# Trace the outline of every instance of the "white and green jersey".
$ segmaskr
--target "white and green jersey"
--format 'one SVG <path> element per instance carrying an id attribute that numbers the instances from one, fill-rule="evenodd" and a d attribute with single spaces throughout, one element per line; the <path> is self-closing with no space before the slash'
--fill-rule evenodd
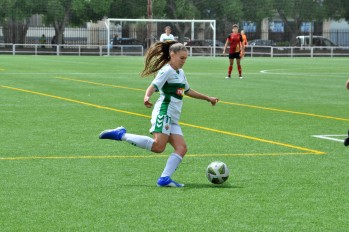
<path id="1" fill-rule="evenodd" d="M 169 116 L 172 123 L 178 123 L 181 114 L 182 106 L 182 100 L 185 92 L 187 92 L 190 88 L 186 78 L 183 70 L 181 68 L 177 71 L 172 68 L 168 63 L 162 68 L 161 68 L 152 83 L 153 85 L 160 93 L 159 99 L 156 102 L 152 114 L 152 124 L 154 124 L 156 119 L 159 115 L 164 116 Z"/>
<path id="2" fill-rule="evenodd" d="M 161 42 L 166 41 L 171 41 L 175 40 L 173 35 L 172 34 L 166 35 L 168 34 L 164 33 L 162 35 L 161 33 L 160 40 Z"/>

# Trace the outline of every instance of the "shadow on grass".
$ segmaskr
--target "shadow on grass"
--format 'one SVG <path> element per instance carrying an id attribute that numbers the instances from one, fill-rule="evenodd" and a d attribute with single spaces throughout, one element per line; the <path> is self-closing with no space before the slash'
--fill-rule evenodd
<path id="1" fill-rule="evenodd" d="M 228 184 L 229 183 L 223 184 L 209 184 L 211 183 L 205 184 L 189 183 L 187 184 L 185 184 L 185 188 L 191 188 L 195 189 L 206 188 L 242 188 L 244 187 Z"/>
<path id="2" fill-rule="evenodd" d="M 206 184 L 190 183 L 186 183 L 184 187 L 185 188 L 177 188 L 180 189 L 217 189 L 215 188 L 224 189 L 236 189 L 243 188 L 242 186 L 232 185 L 228 183 L 224 184 L 212 184 L 208 183 Z M 145 188 L 143 187 L 152 188 L 161 188 L 155 185 L 139 184 L 124 184 L 119 186 L 126 187 L 140 187 Z M 166 189 L 172 187 L 160 187 Z"/>

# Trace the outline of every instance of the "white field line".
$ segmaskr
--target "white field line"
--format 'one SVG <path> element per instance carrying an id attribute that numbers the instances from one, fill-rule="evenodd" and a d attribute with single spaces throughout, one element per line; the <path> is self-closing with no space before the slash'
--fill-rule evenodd
<path id="1" fill-rule="evenodd" d="M 344 139 L 332 138 L 335 137 L 345 137 L 348 135 L 312 135 L 312 137 L 323 139 L 334 141 L 340 142 L 344 142 Z"/>

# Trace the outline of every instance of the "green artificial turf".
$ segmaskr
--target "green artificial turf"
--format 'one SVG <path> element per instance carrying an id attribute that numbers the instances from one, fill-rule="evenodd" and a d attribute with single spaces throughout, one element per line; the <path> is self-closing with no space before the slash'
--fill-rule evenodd
<path id="1" fill-rule="evenodd" d="M 100 131 L 124 125 L 130 133 L 149 135 L 151 110 L 143 106 L 143 95 L 153 78 L 140 78 L 139 74 L 143 67 L 143 57 L 10 56 L 2 55 L 0 62 L 0 231 L 346 231 L 349 227 L 347 216 L 349 212 L 349 173 L 348 169 L 349 151 L 342 141 L 346 136 L 349 125 L 348 107 L 349 91 L 345 89 L 345 82 L 349 77 L 348 58 L 243 58 L 242 63 L 244 79 L 239 80 L 235 63 L 231 81 L 225 79 L 228 66 L 228 58 L 189 57 L 184 68 L 191 87 L 200 92 L 220 98 L 220 102 L 214 108 L 207 102 L 185 97 L 181 125 L 188 147 L 188 153 L 172 179 L 185 184 L 184 188 L 158 188 L 156 182 L 172 149 L 169 145 L 163 154 L 156 154 L 134 147 L 127 143 L 97 139 Z M 222 185 L 213 185 L 206 180 L 205 171 L 208 164 L 216 159 L 228 164 L 231 174 L 227 182 Z M 155 102 L 157 94 L 150 101 Z M 324 136 L 317 139 L 314 135 Z"/>

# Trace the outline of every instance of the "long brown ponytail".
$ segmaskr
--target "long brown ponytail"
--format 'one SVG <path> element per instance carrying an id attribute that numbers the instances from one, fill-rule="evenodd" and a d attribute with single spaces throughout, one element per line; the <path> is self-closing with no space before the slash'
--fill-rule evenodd
<path id="1" fill-rule="evenodd" d="M 145 64 L 144 69 L 141 73 L 141 76 L 144 77 L 148 76 L 157 72 L 166 64 L 170 61 L 170 52 L 174 52 L 175 53 L 181 51 L 187 51 L 186 47 L 182 44 L 177 42 L 178 41 L 165 41 L 163 42 L 157 42 L 152 45 L 147 52 L 145 58 Z"/>

